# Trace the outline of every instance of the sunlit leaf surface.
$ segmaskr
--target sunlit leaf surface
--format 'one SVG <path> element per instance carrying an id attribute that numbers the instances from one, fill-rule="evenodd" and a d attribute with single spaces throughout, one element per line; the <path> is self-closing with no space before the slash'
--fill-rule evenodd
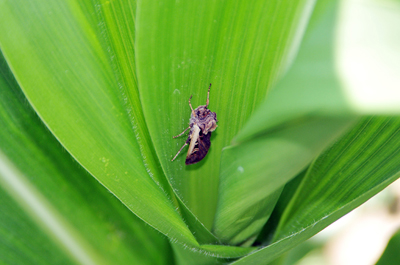
<path id="1" fill-rule="evenodd" d="M 113 264 L 117 263 L 124 264 L 132 262 L 143 264 L 168 264 L 172 257 L 168 254 L 170 249 L 167 239 L 133 215 L 128 209 L 75 162 L 45 127 L 26 100 L 8 68 L 2 56 L 0 54 L 0 128 L 0 195 L 0 242 L 0 263 L 9 264 Z M 160 256 L 159 252 L 167 253 Z"/>
<path id="2" fill-rule="evenodd" d="M 0 132 L 1 189 L 8 193 L 0 198 L 4 203 L 0 233 L 4 235 L 3 261 L 9 264 L 29 243 L 46 238 L 46 244 L 18 257 L 22 263 L 40 263 L 46 251 L 53 251 L 46 263 L 54 263 L 58 255 L 66 259 L 62 262 L 105 263 L 116 262 L 198 264 L 240 263 L 265 264 L 316 233 L 365 201 L 397 178 L 398 119 L 394 117 L 365 118 L 361 116 L 379 113 L 398 115 L 399 60 L 397 35 L 400 6 L 394 1 L 379 2 L 375 0 L 327 1 L 302 0 L 292 1 L 244 1 L 106 0 L 57 2 L 0 0 L 0 48 L 12 73 L 2 64 L 0 123 L 5 129 Z M 210 110 L 217 112 L 218 128 L 211 136 L 211 147 L 205 159 L 192 166 L 184 166 L 185 148 L 174 162 L 170 161 L 186 140 L 186 135 L 176 139 L 171 138 L 187 128 L 190 115 L 188 100 L 191 95 L 193 108 L 205 104 L 210 82 Z M 13 223 L 31 229 L 21 241 L 11 238 L 21 233 L 10 229 Z M 56 231 L 66 233 L 75 244 L 68 245 Z M 171 242 L 173 250 L 151 227 L 165 235 Z M 46 219 L 34 205 L 42 206 L 50 216 Z M 25 198 L 19 188 L 24 187 L 32 200 Z M 50 219 L 61 228 L 56 230 L 48 225 Z"/>

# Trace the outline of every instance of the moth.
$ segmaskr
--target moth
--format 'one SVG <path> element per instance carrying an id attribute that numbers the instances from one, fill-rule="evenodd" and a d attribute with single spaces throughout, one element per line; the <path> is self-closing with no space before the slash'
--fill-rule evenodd
<path id="1" fill-rule="evenodd" d="M 188 137 L 185 143 L 171 161 L 174 161 L 175 159 L 186 145 L 189 145 L 185 163 L 187 165 L 194 164 L 202 160 L 207 154 L 210 147 L 211 141 L 210 143 L 211 132 L 215 130 L 217 126 L 217 116 L 215 112 L 211 112 L 208 108 L 209 102 L 209 95 L 211 86 L 211 82 L 208 89 L 206 105 L 201 105 L 194 110 L 191 104 L 191 100 L 192 96 L 190 96 L 189 101 L 189 105 L 191 109 L 191 116 L 189 122 L 189 127 L 187 128 L 181 133 L 173 138 L 176 138 L 182 135 L 189 129 L 190 129 Z"/>

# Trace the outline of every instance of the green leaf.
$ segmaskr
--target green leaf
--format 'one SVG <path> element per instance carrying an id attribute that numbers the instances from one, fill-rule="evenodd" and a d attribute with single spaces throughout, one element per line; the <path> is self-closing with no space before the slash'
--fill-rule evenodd
<path id="1" fill-rule="evenodd" d="M 0 189 L 0 222 L 0 262 L 3 264 L 76 264 L 75 260 L 72 260 L 70 256 L 66 253 L 53 242 L 48 237 L 30 218 L 15 202 L 12 198 L 8 196 L 6 190 Z"/>
<path id="2" fill-rule="evenodd" d="M 166 235 L 172 240 L 191 248 L 199 248 L 199 244 L 209 244 L 219 242 L 180 201 L 176 201 L 167 181 L 158 165 L 158 160 L 154 155 L 142 114 L 138 94 L 134 87 L 125 87 L 122 83 L 133 70 L 122 59 L 123 52 L 113 54 L 113 49 L 118 50 L 130 45 L 118 43 L 118 33 L 111 22 L 104 22 L 120 16 L 118 12 L 131 12 L 128 2 L 122 11 L 115 11 L 119 6 L 113 4 L 107 8 L 107 4 L 95 14 L 88 12 L 93 6 L 80 6 L 74 2 L 45 4 L 32 2 L 20 9 L 18 2 L 1 3 L 0 12 L 4 12 L 3 20 L 8 22 L 0 38 L 1 47 L 16 77 L 28 99 L 42 119 L 57 138 L 79 163 L 83 166 L 132 211 L 147 223 Z M 248 253 L 254 248 L 238 248 L 227 246 L 209 246 L 205 245 L 203 251 L 221 256 L 234 257 Z M 97 29 L 97 24 L 109 26 L 114 35 L 108 36 L 104 31 Z M 133 41 L 127 32 L 123 40 L 129 42 L 133 48 Z M 177 208 L 188 223 L 193 233 L 179 214 Z M 113 60 L 122 60 L 118 61 L 114 65 Z"/>
<path id="3" fill-rule="evenodd" d="M 344 128 L 348 127 L 350 121 L 346 119 L 330 119 L 321 117 L 312 119 L 308 122 L 302 121 L 300 125 L 288 125 L 287 129 L 263 135 L 245 144 L 224 150 L 222 164 L 224 168 L 221 172 L 221 197 L 216 219 L 215 232 L 222 238 L 233 244 L 242 243 L 251 236 L 255 238 L 268 219 L 272 211 L 284 185 L 301 171 L 318 154 L 342 132 Z M 269 157 L 268 161 L 254 159 L 254 157 Z M 286 164 L 290 161 L 290 167 Z"/>
<path id="4" fill-rule="evenodd" d="M 361 17 L 368 25 L 370 15 L 381 19 L 376 23 L 382 31 L 388 30 L 394 34 L 400 27 L 393 27 L 391 23 L 395 12 L 388 12 L 388 18 L 383 17 L 384 10 L 377 1 L 371 6 L 355 1 L 347 4 L 339 10 L 336 1 L 324 1 L 317 4 L 309 27 L 294 64 L 287 74 L 271 91 L 265 100 L 234 139 L 231 146 L 224 149 L 221 162 L 220 193 L 213 231 L 222 241 L 232 244 L 249 243 L 248 238 L 256 237 L 268 218 L 284 185 L 308 166 L 310 162 L 328 146 L 356 120 L 357 115 L 382 112 L 394 114 L 398 114 L 399 108 L 394 108 L 392 103 L 397 94 L 369 86 L 369 95 L 382 93 L 377 103 L 359 95 L 360 83 L 348 76 L 349 67 L 354 66 L 358 57 L 350 56 L 351 60 L 343 57 L 359 43 L 353 37 L 347 38 L 352 34 L 356 35 L 367 42 L 376 38 L 362 27 L 360 21 L 352 19 L 352 12 L 358 12 L 357 5 L 362 11 Z M 385 69 L 389 74 L 391 83 L 387 84 L 383 78 L 367 77 L 371 82 L 383 82 L 387 88 L 400 86 L 400 80 L 391 67 L 400 69 L 398 64 L 388 64 Z M 386 59 L 387 55 L 383 43 L 393 41 L 388 34 L 383 34 L 382 39 L 373 43 L 381 43 L 380 48 L 370 46 L 371 53 Z M 382 71 L 367 59 L 368 63 L 359 67 L 360 71 Z M 346 25 L 352 29 L 363 28 L 364 34 L 347 30 Z M 396 57 L 396 52 L 389 48 L 388 51 Z M 377 16 L 373 7 L 380 8 Z M 355 102 L 354 95 L 361 99 Z"/>
<path id="5" fill-rule="evenodd" d="M 307 32 L 298 56 L 293 66 L 286 75 L 269 94 L 267 98 L 254 114 L 235 138 L 232 145 L 223 150 L 221 165 L 220 195 L 218 199 L 218 206 L 213 230 L 223 241 L 232 244 L 239 244 L 250 238 L 254 240 L 268 219 L 274 207 L 284 185 L 298 174 L 319 154 L 327 147 L 355 121 L 355 115 L 351 111 L 342 92 L 333 64 L 333 37 L 332 33 L 335 24 L 334 9 L 321 8 L 317 6 L 312 19 L 318 19 L 318 26 L 313 27 Z"/>
<path id="6" fill-rule="evenodd" d="M 143 223 L 71 158 L 46 128 L 29 105 L 0 54 L 0 128 L 0 202 L 0 263 L 9 264 L 71 264 L 75 263 L 94 264 L 124 264 L 132 262 L 143 264 L 169 264 L 170 259 L 168 241 L 157 232 Z"/>
<path id="7" fill-rule="evenodd" d="M 184 248 L 180 245 L 176 244 L 172 244 L 172 247 L 174 251 L 175 263 L 177 265 L 181 265 L 190 264 L 194 265 L 209 264 L 220 265 L 229 263 L 229 259 L 221 259 L 216 257 L 204 255 L 204 254 L 205 253 L 192 251 Z"/>
<path id="8" fill-rule="evenodd" d="M 380 258 L 376 264 L 377 265 L 383 265 L 396 264 L 400 262 L 399 245 L 400 247 L 400 230 L 398 230 L 391 238 L 387 245 L 385 250 Z"/>
<path id="9" fill-rule="evenodd" d="M 267 223 L 264 226 L 255 241 L 255 245 L 265 245 L 269 243 L 275 232 L 282 215 L 305 175 L 306 169 L 299 174 L 284 186 L 278 201 L 277 201 L 274 209 L 270 216 Z"/>
<path id="10" fill-rule="evenodd" d="M 397 162 L 400 156 L 398 149 L 400 145 L 397 141 L 400 137 L 400 118 L 373 118 L 362 121 L 339 142 L 317 159 L 309 169 L 307 173 L 281 219 L 274 239 L 278 240 L 291 234 L 295 226 L 298 231 L 299 227 L 294 223 L 309 224 L 317 222 L 314 221 L 328 218 L 336 212 L 342 212 L 347 209 L 356 207 L 374 195 L 399 177 L 400 167 Z"/>
<path id="11" fill-rule="evenodd" d="M 146 222 L 171 238 L 191 246 L 198 246 L 196 240 L 179 215 L 168 191 L 168 186 L 163 175 L 158 174 L 159 169 L 149 160 L 153 159 L 145 132 L 146 128 L 140 112 L 131 112 L 132 106 L 140 105 L 140 98 L 135 98 L 134 87 L 124 87 L 115 76 L 121 73 L 118 69 L 114 69 L 110 62 L 112 58 L 105 48 L 107 44 L 97 28 L 90 23 L 98 20 L 91 14 L 84 14 L 76 2 L 54 2 L 50 4 L 37 1 L 32 1 L 27 4 L 17 1 L 1 3 L 0 8 L 1 47 L 11 68 L 27 97 L 44 122 L 73 157 L 136 214 Z"/>
<path id="12" fill-rule="evenodd" d="M 162 183 L 163 189 L 168 190 L 172 195 L 171 187 L 168 183 L 159 164 L 159 159 L 155 153 L 152 141 L 147 130 L 140 103 L 138 105 L 139 93 L 137 86 L 135 60 L 135 31 L 135 23 L 134 18 L 136 10 L 136 3 L 123 1 L 115 1 L 111 2 L 106 2 L 101 7 L 97 13 L 99 22 L 102 22 L 103 30 L 106 34 L 103 45 L 111 45 L 107 49 L 111 57 L 110 63 L 115 70 L 116 79 L 120 86 L 127 89 L 120 91 L 126 102 L 125 106 L 132 121 L 137 121 L 132 123 L 140 137 L 136 137 L 141 147 L 141 152 L 146 166 L 153 171 L 152 176 Z M 177 205 L 179 205 L 182 216 L 193 233 L 199 243 L 217 243 L 218 239 L 209 232 L 197 218 L 178 197 Z M 171 199 L 176 199 L 173 195 Z"/>
<path id="13" fill-rule="evenodd" d="M 281 193 L 285 184 L 309 167 L 301 181 L 317 178 L 327 181 L 312 161 L 362 114 L 379 113 L 399 114 L 397 93 L 379 92 L 380 86 L 395 90 L 399 84 L 396 44 L 385 54 L 380 54 L 387 44 L 397 43 L 396 26 L 396 8 L 376 11 L 378 23 L 367 24 L 371 7 L 379 6 L 372 0 L 370 6 L 354 1 L 342 5 L 339 14 L 335 1 L 318 2 L 301 49 L 293 67 L 286 73 L 296 52 L 315 1 L 215 1 L 211 0 L 186 2 L 169 0 L 157 1 L 109 1 L 103 0 L 42 3 L 36 0 L 29 2 L 0 0 L 0 46 L 25 96 L 45 125 L 72 157 L 143 221 L 167 236 L 173 243 L 177 262 L 194 261 L 201 263 L 229 262 L 223 258 L 237 258 L 256 250 L 250 246 L 258 236 L 263 241 L 276 231 L 275 239 L 279 241 L 238 261 L 259 263 L 266 262 L 312 235 L 364 201 L 394 178 L 389 172 L 386 178 L 357 191 L 354 201 L 331 203 L 326 220 L 320 211 L 303 216 L 294 210 L 293 205 L 306 208 L 296 196 L 316 196 L 312 193 L 301 194 L 308 186 L 302 182 L 293 198 Z M 193 107 L 204 104 L 209 83 L 213 83 L 211 90 L 210 109 L 218 113 L 219 127 L 212 135 L 212 146 L 207 157 L 197 165 L 187 167 L 183 165 L 184 153 L 174 162 L 170 161 L 185 139 L 170 139 L 185 128 L 190 111 L 187 105 L 188 97 L 193 94 Z M 3 159 L 3 174 L 30 184 L 32 172 L 8 152 L 14 149 L 11 145 L 1 151 L 8 157 Z M 91 260 L 102 259 L 102 251 L 86 234 L 70 233 Z M 19 200 L 21 196 L 6 180 L 2 186 L 20 205 L 22 214 L 35 217 L 35 211 L 29 212 L 29 200 Z M 40 185 L 33 183 L 26 187 L 43 202 L 50 201 Z M 273 217 L 280 225 L 265 224 L 278 200 L 282 211 Z M 51 204 L 46 209 L 60 220 L 70 215 L 60 212 L 63 208 Z M 366 75 L 369 90 L 359 90 L 366 84 L 359 73 Z M 344 180 L 340 178 L 328 187 L 333 189 Z M 347 161 L 335 160 L 331 170 Z M 70 255 L 60 240 L 54 243 Z M 360 42 L 368 43 L 368 49 L 358 49 Z M 78 174 L 85 181 L 93 181 L 89 175 Z M 71 221 L 67 231 L 73 231 L 77 226 Z M 33 136 L 31 141 L 40 143 L 40 136 Z M 364 32 L 389 32 L 381 35 L 368 34 Z M 371 145 L 360 144 L 360 148 L 377 148 Z M 385 59 L 370 60 L 368 54 Z M 375 139 L 384 139 L 388 135 L 378 134 Z M 258 235 L 263 227 L 271 230 Z M 291 225 L 298 216 L 302 222 Z M 53 232 L 45 227 L 45 236 Z M 377 119 L 372 126 L 382 126 Z M 58 166 L 57 160 L 46 164 Z M 43 227 L 39 218 L 34 224 Z M 31 163 L 30 169 L 36 170 L 35 163 Z M 333 148 L 341 148 L 342 140 Z M 7 118 L 8 127 L 14 118 Z M 72 255 L 74 261 L 79 260 L 78 255 Z M 316 161 L 324 161 L 324 154 Z M 392 167 L 392 161 L 383 166 Z M 56 153 L 43 151 L 44 155 Z M 154 255 L 155 263 L 160 256 Z"/>
<path id="14" fill-rule="evenodd" d="M 363 120 L 332 147 L 321 155 L 308 170 L 291 201 L 284 211 L 275 234 L 272 244 L 241 259 L 233 264 L 266 264 L 294 246 L 307 239 L 369 199 L 399 177 L 400 167 L 398 162 L 400 158 L 400 118 L 373 118 Z"/>
<path id="15" fill-rule="evenodd" d="M 228 145 L 266 95 L 269 87 L 280 77 L 289 59 L 294 36 L 304 28 L 303 20 L 308 18 L 301 16 L 308 1 L 206 1 L 147 1 L 138 1 L 136 46 L 137 74 L 145 118 L 158 156 L 164 171 L 178 195 L 204 224 L 208 228 L 212 228 L 218 195 L 220 159 L 222 148 Z M 191 166 L 183 166 L 185 155 L 181 154 L 172 164 L 170 160 L 185 142 L 185 138 L 171 139 L 187 128 L 190 115 L 188 100 L 191 95 L 193 108 L 206 103 L 207 89 L 212 82 L 209 108 L 217 113 L 219 127 L 211 137 L 211 147 L 206 158 L 198 164 Z"/>

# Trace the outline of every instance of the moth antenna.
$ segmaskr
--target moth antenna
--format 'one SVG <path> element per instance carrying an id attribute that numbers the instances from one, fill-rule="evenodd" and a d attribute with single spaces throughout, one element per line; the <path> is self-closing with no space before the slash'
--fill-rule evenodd
<path id="1" fill-rule="evenodd" d="M 208 89 L 208 92 L 206 104 L 206 108 L 208 108 L 209 102 L 209 97 L 210 89 L 212 84 L 210 82 L 210 85 Z"/>
<path id="2" fill-rule="evenodd" d="M 185 143 L 174 157 L 171 161 L 171 162 L 175 160 L 175 159 L 186 145 L 188 145 L 186 142 Z"/>
<path id="3" fill-rule="evenodd" d="M 189 105 L 192 111 L 192 113 L 195 117 L 196 116 L 192 106 L 191 103 L 192 94 L 189 99 Z"/>

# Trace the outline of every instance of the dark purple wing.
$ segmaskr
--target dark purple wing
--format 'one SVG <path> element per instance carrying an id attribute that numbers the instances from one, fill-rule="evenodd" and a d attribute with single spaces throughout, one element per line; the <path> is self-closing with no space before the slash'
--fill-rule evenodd
<path id="1" fill-rule="evenodd" d="M 201 131 L 199 137 L 197 144 L 196 143 L 195 149 L 199 149 L 198 150 L 193 152 L 189 155 L 187 157 L 185 163 L 187 165 L 194 164 L 202 160 L 207 154 L 210 147 L 211 141 L 210 143 L 211 131 L 210 133 L 209 131 L 207 135 L 203 135 Z"/>

